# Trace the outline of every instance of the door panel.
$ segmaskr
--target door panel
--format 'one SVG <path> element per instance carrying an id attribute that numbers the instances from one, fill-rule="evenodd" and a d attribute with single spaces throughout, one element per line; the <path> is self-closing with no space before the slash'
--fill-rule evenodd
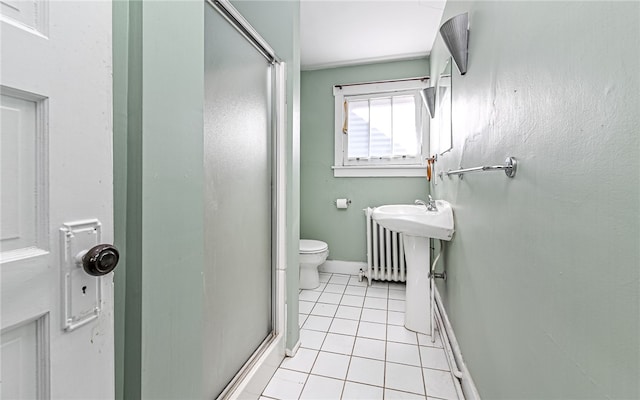
<path id="1" fill-rule="evenodd" d="M 216 11 L 207 5 L 205 15 L 205 131 L 204 138 L 205 182 L 205 330 L 205 368 L 208 396 L 217 396 L 272 331 L 272 245 L 271 100 L 272 68 L 265 58 Z"/>
<path id="2" fill-rule="evenodd" d="M 2 386 L 2 399 L 31 399 L 46 398 L 48 388 L 47 363 L 48 357 L 46 353 L 46 344 L 49 332 L 46 317 L 6 330 L 3 334 L 1 340 L 1 360 L 3 381 Z"/>
<path id="3" fill-rule="evenodd" d="M 20 1 L 9 0 L 0 2 L 1 67 L 0 82 L 0 109 L 2 120 L 0 136 L 0 202 L 0 271 L 1 299 L 0 334 L 2 338 L 0 395 L 3 399 L 20 398 L 88 399 L 113 398 L 113 300 L 112 275 L 92 279 L 103 295 L 98 316 L 85 324 L 66 330 L 63 311 L 68 305 L 63 292 L 66 271 L 62 266 L 65 241 L 74 240 L 59 230 L 66 224 L 86 220 L 99 219 L 103 242 L 112 243 L 112 160 L 111 5 L 109 1 L 100 2 L 28 0 Z M 74 272 L 82 271 L 78 264 L 73 264 Z"/>
<path id="4" fill-rule="evenodd" d="M 14 24 L 28 31 L 46 36 L 48 32 L 48 1 L 44 0 L 3 0 L 0 4 L 0 14 L 5 22 Z"/>
<path id="5" fill-rule="evenodd" d="M 38 247 L 37 232 L 38 227 L 37 212 L 38 206 L 46 209 L 46 204 L 38 204 L 38 194 L 47 189 L 39 190 L 38 183 L 47 184 L 38 173 L 37 160 L 38 149 L 43 150 L 43 134 L 36 129 L 36 112 L 38 102 L 27 99 L 2 94 L 0 98 L 0 119 L 2 132 L 0 162 L 2 185 L 0 209 L 0 241 L 3 252 L 14 252 L 18 250 L 34 249 Z"/>

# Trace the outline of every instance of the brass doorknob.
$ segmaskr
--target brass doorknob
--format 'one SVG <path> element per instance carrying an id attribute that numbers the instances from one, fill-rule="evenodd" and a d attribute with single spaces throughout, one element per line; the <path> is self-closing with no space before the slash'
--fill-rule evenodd
<path id="1" fill-rule="evenodd" d="M 82 264 L 84 269 L 89 275 L 96 276 L 102 276 L 107 274 L 114 270 L 118 263 L 119 259 L 119 252 L 113 245 L 105 244 L 101 244 L 93 247 L 82 256 Z"/>

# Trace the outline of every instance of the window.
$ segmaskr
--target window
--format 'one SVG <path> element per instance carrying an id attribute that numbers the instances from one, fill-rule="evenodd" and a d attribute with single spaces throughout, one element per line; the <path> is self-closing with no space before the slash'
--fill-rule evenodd
<path id="1" fill-rule="evenodd" d="M 429 121 L 426 117 L 420 94 L 420 90 L 428 86 L 427 78 L 406 79 L 408 80 L 334 86 L 335 106 L 335 153 L 334 176 L 422 176 L 426 167 L 424 160 L 427 150 L 427 135 Z"/>

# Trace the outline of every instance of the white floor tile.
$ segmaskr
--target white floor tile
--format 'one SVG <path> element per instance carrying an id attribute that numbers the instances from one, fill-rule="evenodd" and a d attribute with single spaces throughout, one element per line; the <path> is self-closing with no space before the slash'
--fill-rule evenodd
<path id="1" fill-rule="evenodd" d="M 355 336 L 350 336 L 338 334 L 328 333 L 325 339 L 321 349 L 324 351 L 348 355 L 351 355 L 353 350 L 355 340 Z"/>
<path id="2" fill-rule="evenodd" d="M 278 369 L 263 392 L 263 395 L 275 399 L 297 399 L 302 391 L 303 387 L 308 375 L 304 373 L 283 369 Z"/>
<path id="3" fill-rule="evenodd" d="M 342 297 L 342 295 L 341 294 L 333 293 L 329 293 L 323 292 L 319 298 L 317 302 L 335 304 L 339 304 Z"/>
<path id="4" fill-rule="evenodd" d="M 391 325 L 395 325 L 404 326 L 405 318 L 405 313 L 403 312 L 392 311 L 388 311 L 388 318 L 387 323 Z"/>
<path id="5" fill-rule="evenodd" d="M 392 389 L 425 395 L 424 382 L 422 378 L 422 370 L 418 367 L 392 363 L 387 362 L 386 364 L 385 387 Z"/>
<path id="6" fill-rule="evenodd" d="M 342 284 L 346 285 L 349 281 L 351 276 L 347 275 L 337 274 L 333 274 L 329 280 L 330 285 L 331 284 Z"/>
<path id="7" fill-rule="evenodd" d="M 358 307 L 355 307 L 340 305 L 337 310 L 335 317 L 338 318 L 358 320 L 360 319 L 362 308 Z"/>
<path id="8" fill-rule="evenodd" d="M 319 351 L 300 347 L 294 357 L 285 357 L 280 366 L 280 368 L 283 368 L 291 370 L 295 370 L 301 372 L 309 373 L 315 361 Z"/>
<path id="9" fill-rule="evenodd" d="M 386 352 L 385 343 L 384 341 L 360 337 L 356 337 L 356 339 L 353 351 L 353 355 L 362 357 L 375 359 L 384 361 Z"/>
<path id="10" fill-rule="evenodd" d="M 388 296 L 389 299 L 402 300 L 406 300 L 406 294 L 404 290 L 393 290 L 390 288 Z"/>
<path id="11" fill-rule="evenodd" d="M 362 286 L 366 287 L 368 285 L 368 281 L 365 276 L 360 281 L 358 276 L 351 276 L 349 281 L 348 284 L 348 285 L 353 286 Z"/>
<path id="12" fill-rule="evenodd" d="M 367 322 L 360 322 L 357 334 L 358 337 L 363 337 L 373 339 L 386 340 L 386 325 L 382 324 Z"/>
<path id="13" fill-rule="evenodd" d="M 387 340 L 395 342 L 405 343 L 410 344 L 418 344 L 417 339 L 417 334 L 414 332 L 407 329 L 403 326 L 388 325 L 387 330 Z M 312 317 L 311 315 L 308 320 Z"/>
<path id="14" fill-rule="evenodd" d="M 315 302 L 305 301 L 299 301 L 299 310 L 298 312 L 302 314 L 310 314 L 311 310 L 312 310 L 314 305 L 315 305 Z"/>
<path id="15" fill-rule="evenodd" d="M 320 286 L 315 290 L 299 290 L 299 302 L 300 348 L 294 358 L 285 358 L 259 400 L 307 399 L 416 400 L 457 399 L 454 383 L 444 351 L 440 335 L 437 331 L 434 344 L 429 335 L 417 334 L 404 328 L 406 292 L 404 283 L 374 281 L 370 287 L 366 278 L 361 283 L 356 276 L 341 274 L 320 273 Z"/>
<path id="16" fill-rule="evenodd" d="M 304 329 L 300 329 L 300 337 L 301 347 L 319 350 L 321 347 L 325 338 L 326 334 L 325 332 L 316 331 L 312 330 Z"/>
<path id="17" fill-rule="evenodd" d="M 346 290 L 345 290 L 344 294 L 350 295 L 361 296 L 365 296 L 367 290 L 365 286 L 347 286 Z"/>
<path id="18" fill-rule="evenodd" d="M 366 297 L 365 296 L 364 305 L 365 308 L 369 308 L 387 310 L 387 300 L 386 298 Z"/>
<path id="19" fill-rule="evenodd" d="M 456 400 L 458 399 L 452 376 L 450 372 L 436 370 L 425 368 L 423 370 L 425 384 L 428 396 L 433 397 L 450 400 Z"/>
<path id="20" fill-rule="evenodd" d="M 316 316 L 311 315 L 307 319 L 302 328 L 313 330 L 327 332 L 331 324 L 332 318 L 328 317 Z"/>
<path id="21" fill-rule="evenodd" d="M 324 399 L 331 400 L 340 399 L 344 384 L 344 381 L 335 379 L 312 375 L 310 375 L 305 385 L 300 398 L 302 400 L 317 400 Z"/>
<path id="22" fill-rule="evenodd" d="M 407 344 L 403 343 L 387 342 L 386 361 L 402 364 L 404 364 L 421 367 L 420 359 L 420 355 L 419 346 L 416 344 Z"/>
<path id="23" fill-rule="evenodd" d="M 439 333 L 436 329 L 435 334 L 435 342 L 432 343 L 431 338 L 431 336 L 418 333 L 418 337 L 419 345 L 424 346 L 432 347 L 443 348 L 443 346 L 441 338 Z"/>
<path id="24" fill-rule="evenodd" d="M 363 307 L 364 297 L 360 296 L 347 295 L 343 295 L 340 304 L 343 305 L 358 307 Z"/>
<path id="25" fill-rule="evenodd" d="M 306 320 L 308 316 L 308 314 L 299 314 L 299 318 L 298 323 L 299 321 L 299 327 L 303 327 L 302 326 Z"/>
<path id="26" fill-rule="evenodd" d="M 358 326 L 358 321 L 354 320 L 350 320 L 337 318 L 334 318 L 332 323 L 329 329 L 329 332 L 339 334 L 355 336 L 357 332 Z"/>
<path id="27" fill-rule="evenodd" d="M 333 293 L 342 294 L 344 293 L 346 288 L 346 284 L 340 284 L 328 283 L 325 288 L 324 291 L 326 293 Z"/>
<path id="28" fill-rule="evenodd" d="M 350 359 L 350 357 L 346 355 L 337 354 L 321 351 L 316 359 L 315 364 L 312 369 L 312 374 L 335 378 L 338 379 L 345 379 Z"/>
<path id="29" fill-rule="evenodd" d="M 387 299 L 388 295 L 388 290 L 387 288 L 375 287 L 371 287 L 367 289 L 366 296 L 369 297 L 375 297 Z"/>
<path id="30" fill-rule="evenodd" d="M 419 395 L 411 393 L 398 391 L 389 389 L 385 389 L 384 394 L 386 400 L 426 400 L 426 397 L 423 395 Z"/>
<path id="31" fill-rule="evenodd" d="M 316 288 L 311 290 L 315 292 L 322 292 L 326 286 L 327 284 L 327 282 L 320 282 L 319 286 Z"/>
<path id="32" fill-rule="evenodd" d="M 347 381 L 345 384 L 343 393 L 342 400 L 383 400 L 383 389 L 379 387 L 351 382 Z"/>
<path id="33" fill-rule="evenodd" d="M 450 369 L 444 349 L 432 347 L 420 346 L 420 351 L 422 363 L 422 367 L 428 368 L 449 371 Z"/>
<path id="34" fill-rule="evenodd" d="M 302 290 L 299 295 L 299 299 L 302 303 L 302 301 L 309 302 L 313 302 L 317 301 L 321 294 L 320 292 L 311 290 Z"/>
<path id="35" fill-rule="evenodd" d="M 391 290 L 406 291 L 406 285 L 405 283 L 397 282 L 389 282 L 388 288 Z"/>
<path id="36" fill-rule="evenodd" d="M 347 380 L 355 382 L 374 385 L 383 387 L 384 383 L 384 377 L 385 365 L 384 361 L 370 359 L 357 357 L 352 357 L 347 376 Z"/>
<path id="37" fill-rule="evenodd" d="M 336 304 L 316 303 L 310 313 L 312 315 L 317 315 L 322 316 L 333 317 L 337 311 L 338 305 Z"/>
<path id="38" fill-rule="evenodd" d="M 387 317 L 387 311 L 385 310 L 374 309 L 364 308 L 361 315 L 361 321 L 381 323 L 386 323 Z"/>
<path id="39" fill-rule="evenodd" d="M 404 312 L 405 310 L 405 301 L 401 300 L 399 300 L 389 299 L 388 304 L 388 309 L 391 311 L 397 311 Z"/>

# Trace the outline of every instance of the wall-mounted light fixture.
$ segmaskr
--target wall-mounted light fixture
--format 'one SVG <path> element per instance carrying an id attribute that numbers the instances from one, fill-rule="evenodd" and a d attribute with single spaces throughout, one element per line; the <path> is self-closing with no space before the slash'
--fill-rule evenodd
<path id="1" fill-rule="evenodd" d="M 440 32 L 445 44 L 453 58 L 458 69 L 463 76 L 467 71 L 468 49 L 469 26 L 468 19 L 468 13 L 464 13 L 456 16 L 446 21 L 440 28 Z"/>
<path id="2" fill-rule="evenodd" d="M 435 115 L 436 89 L 435 87 L 427 87 L 429 88 L 422 89 L 420 93 L 424 103 L 428 111 L 431 118 L 434 118 Z"/>

